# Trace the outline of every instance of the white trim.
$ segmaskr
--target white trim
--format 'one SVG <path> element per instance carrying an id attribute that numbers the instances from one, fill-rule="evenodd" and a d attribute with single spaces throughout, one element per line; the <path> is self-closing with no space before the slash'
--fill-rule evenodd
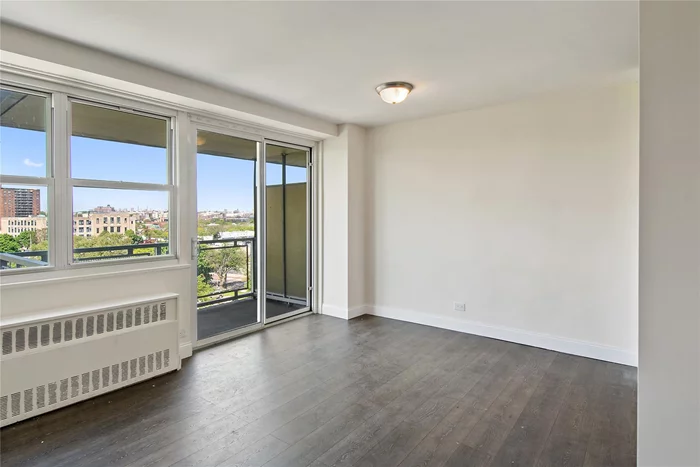
<path id="1" fill-rule="evenodd" d="M 362 315 L 371 313 L 373 307 L 369 305 L 362 305 L 355 307 L 350 308 L 335 306 L 336 305 L 323 304 L 321 313 L 328 316 L 331 316 L 347 320 L 350 320 Z"/>
<path id="2" fill-rule="evenodd" d="M 136 303 L 144 303 L 169 300 L 173 299 L 177 300 L 180 295 L 176 293 L 165 293 L 140 297 L 138 299 L 118 300 L 107 302 L 103 302 L 96 305 L 92 304 L 80 307 L 73 307 L 43 312 L 14 315 L 0 321 L 0 327 L 10 327 L 20 325 L 30 325 L 39 322 L 50 320 L 57 320 L 64 319 L 89 313 L 92 314 L 119 308 L 129 307 Z M 176 319 L 172 321 L 177 321 L 177 307 L 175 307 Z"/>
<path id="3" fill-rule="evenodd" d="M 466 333 L 502 340 L 579 356 L 637 367 L 637 354 L 624 349 L 591 342 L 572 339 L 541 333 L 500 326 L 495 326 L 479 322 L 463 320 L 411 310 L 380 306 L 369 306 L 367 314 Z"/>
<path id="4" fill-rule="evenodd" d="M 19 287 L 32 287 L 44 284 L 53 284 L 77 281 L 82 281 L 94 279 L 100 279 L 118 276 L 170 271 L 190 268 L 190 264 L 173 264 L 169 265 L 149 267 L 149 268 L 132 269 L 132 268 L 101 273 L 96 273 L 93 271 L 83 271 L 79 274 L 63 277 L 52 277 L 41 279 L 37 279 L 35 274 L 31 280 L 27 280 L 7 283 L 10 277 L 3 277 L 0 286 L 0 290 Z M 117 266 L 112 262 L 109 264 L 102 263 L 98 266 Z M 45 271 L 36 271 L 36 274 L 40 274 Z M 169 260 L 175 262 L 174 258 L 169 258 Z"/>
<path id="5" fill-rule="evenodd" d="M 191 340 L 190 342 L 182 343 L 179 346 L 179 355 L 181 360 L 187 358 L 191 357 L 193 353 L 193 346 Z"/>
<path id="6" fill-rule="evenodd" d="M 233 330 L 218 334 L 202 339 L 198 339 L 198 336 L 194 335 L 195 341 L 193 344 L 193 349 L 196 350 L 209 346 L 218 344 L 231 339 L 263 329 L 263 325 L 260 321 L 243 326 L 233 329 Z M 195 317 L 197 311 L 195 309 Z"/>
<path id="7" fill-rule="evenodd" d="M 188 115 L 191 122 L 196 125 L 198 129 L 203 129 L 210 131 L 261 142 L 265 139 L 272 143 L 279 142 L 298 145 L 305 150 L 314 145 L 321 138 L 316 138 L 289 132 L 282 132 L 273 130 L 268 128 L 242 122 L 220 116 L 208 115 L 201 112 L 191 112 Z"/>

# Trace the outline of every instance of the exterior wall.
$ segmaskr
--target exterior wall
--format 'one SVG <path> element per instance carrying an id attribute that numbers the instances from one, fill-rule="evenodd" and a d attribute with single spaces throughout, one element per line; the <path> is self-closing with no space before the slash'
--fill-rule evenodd
<path id="1" fill-rule="evenodd" d="M 35 231 L 45 229 L 47 228 L 47 218 L 43 216 L 33 216 L 31 217 L 2 217 L 0 220 L 0 234 L 8 234 L 14 236 L 16 236 L 25 231 Z"/>
<path id="2" fill-rule="evenodd" d="M 129 212 L 121 212 L 97 213 L 92 212 L 88 213 L 73 215 L 73 234 L 79 236 L 95 236 L 100 234 L 107 228 L 109 232 L 120 233 L 124 233 L 127 229 L 134 230 L 136 229 L 137 214 Z"/>
<path id="3" fill-rule="evenodd" d="M 367 275 L 369 298 L 376 314 L 455 329 L 602 359 L 636 365 L 637 345 L 638 195 L 638 85 L 634 84 L 556 93 L 505 105 L 370 129 L 367 163 L 368 194 L 370 267 Z M 465 303 L 466 311 L 455 311 L 454 302 Z"/>

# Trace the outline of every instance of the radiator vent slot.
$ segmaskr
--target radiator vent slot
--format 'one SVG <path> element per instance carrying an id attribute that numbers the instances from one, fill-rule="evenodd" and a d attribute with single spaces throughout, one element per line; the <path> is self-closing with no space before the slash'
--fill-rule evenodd
<path id="1" fill-rule="evenodd" d="M 29 349 L 33 349 L 37 348 L 38 344 L 38 330 L 37 326 L 32 326 L 29 328 L 29 332 L 28 345 Z"/>
<path id="2" fill-rule="evenodd" d="M 20 352 L 25 350 L 25 329 L 18 329 L 15 334 L 16 340 L 16 352 Z"/>
<path id="3" fill-rule="evenodd" d="M 2 354 L 5 355 L 12 353 L 12 347 L 13 335 L 11 331 L 4 331 L 2 334 Z"/>

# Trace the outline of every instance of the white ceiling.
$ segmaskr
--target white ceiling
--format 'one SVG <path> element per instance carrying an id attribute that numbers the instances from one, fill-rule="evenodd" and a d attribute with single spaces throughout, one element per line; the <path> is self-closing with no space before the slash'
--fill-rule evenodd
<path id="1" fill-rule="evenodd" d="M 338 123 L 356 123 L 370 126 L 467 109 L 524 97 L 539 92 L 602 81 L 608 82 L 638 67 L 637 1 L 503 2 L 147 2 L 58 1 L 42 2 L 4 0 L 1 7 L 2 20 L 99 49 L 236 92 Z M 404 104 L 392 106 L 381 101 L 374 91 L 375 86 L 390 79 L 413 82 L 415 90 Z"/>

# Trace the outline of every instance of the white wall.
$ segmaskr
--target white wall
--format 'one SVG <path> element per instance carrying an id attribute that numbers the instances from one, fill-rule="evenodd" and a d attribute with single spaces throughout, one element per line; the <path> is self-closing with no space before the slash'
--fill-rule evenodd
<path id="1" fill-rule="evenodd" d="M 366 133 L 364 129 L 355 125 L 341 125 L 338 136 L 324 140 L 322 157 L 323 177 L 322 209 L 323 221 L 323 282 L 322 313 L 348 319 L 364 313 L 365 297 L 365 216 L 363 212 L 365 205 L 364 183 L 365 173 L 365 145 Z"/>
<path id="2" fill-rule="evenodd" d="M 639 394 L 638 405 L 638 461 L 640 466 L 700 466 L 700 2 L 641 2 L 641 67 L 640 290 Z"/>
<path id="3" fill-rule="evenodd" d="M 380 127 L 369 131 L 367 164 L 370 262 L 368 269 L 368 299 L 377 314 L 466 331 L 631 364 L 636 364 L 637 336 L 638 163 L 638 86 L 632 83 L 621 86 L 554 94 L 512 104 Z M 466 303 L 466 312 L 453 311 L 454 301 Z"/>

